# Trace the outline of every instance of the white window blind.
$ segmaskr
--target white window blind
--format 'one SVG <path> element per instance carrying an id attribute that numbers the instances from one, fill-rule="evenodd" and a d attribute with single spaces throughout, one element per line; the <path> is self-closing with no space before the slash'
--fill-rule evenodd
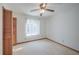
<path id="1" fill-rule="evenodd" d="M 26 36 L 39 35 L 40 33 L 40 20 L 28 19 L 26 22 Z"/>

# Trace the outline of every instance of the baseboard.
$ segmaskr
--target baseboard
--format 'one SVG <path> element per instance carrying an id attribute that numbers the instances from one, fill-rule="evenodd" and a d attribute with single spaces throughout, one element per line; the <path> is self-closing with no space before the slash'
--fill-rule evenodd
<path id="1" fill-rule="evenodd" d="M 61 45 L 72 50 L 77 52 L 78 54 L 79 52 L 79 51 L 70 47 L 67 46 L 61 43 L 55 41 L 48 38 L 47 39 L 49 40 L 56 43 Z"/>
<path id="2" fill-rule="evenodd" d="M 26 43 L 34 41 L 42 40 L 43 39 L 48 39 L 46 38 L 41 38 L 39 39 L 38 39 L 27 41 L 17 43 L 12 46 L 14 46 L 20 44 Z"/>

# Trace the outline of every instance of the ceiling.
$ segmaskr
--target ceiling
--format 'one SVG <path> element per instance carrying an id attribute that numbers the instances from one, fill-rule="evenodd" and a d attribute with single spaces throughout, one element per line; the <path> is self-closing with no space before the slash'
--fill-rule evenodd
<path id="1" fill-rule="evenodd" d="M 39 8 L 39 4 L 41 3 L 6 3 L 8 4 L 3 4 L 9 6 L 10 7 L 12 11 L 17 12 L 23 13 L 27 15 L 36 16 L 41 16 L 39 14 L 41 13 L 39 11 L 31 12 L 30 13 L 31 10 Z M 58 5 L 62 5 L 62 3 L 48 3 L 48 8 L 51 9 L 55 10 L 55 7 Z M 45 12 L 42 17 L 44 17 L 47 16 L 45 17 L 49 16 L 54 15 L 55 12 L 51 12 L 45 11 Z"/>

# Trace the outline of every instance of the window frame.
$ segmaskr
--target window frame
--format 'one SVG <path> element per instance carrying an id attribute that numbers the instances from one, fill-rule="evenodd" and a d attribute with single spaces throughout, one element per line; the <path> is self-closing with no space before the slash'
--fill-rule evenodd
<path id="1" fill-rule="evenodd" d="M 39 19 L 27 19 L 25 23 L 25 35 L 28 36 L 33 36 L 40 35 L 40 20 Z M 27 33 L 27 29 L 28 31 L 27 26 L 27 21 L 30 20 L 29 22 L 32 20 L 32 21 L 36 20 L 36 21 L 38 25 L 37 26 L 38 30 L 37 28 L 38 33 L 34 33 L 32 32 L 28 34 Z M 31 27 L 31 26 L 30 25 L 30 27 Z M 38 27 L 39 27 L 39 28 L 38 29 Z M 33 27 L 33 29 L 34 29 L 34 28 Z"/>

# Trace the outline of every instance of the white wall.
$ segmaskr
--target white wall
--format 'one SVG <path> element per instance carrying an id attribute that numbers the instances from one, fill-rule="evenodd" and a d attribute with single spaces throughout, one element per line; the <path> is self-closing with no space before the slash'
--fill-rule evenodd
<path id="1" fill-rule="evenodd" d="M 63 5 L 56 6 L 55 9 L 55 13 L 52 17 L 47 20 L 47 32 L 46 30 L 47 34 L 47 37 L 51 39 L 52 40 L 56 41 L 70 47 L 74 49 L 79 50 L 79 4 L 61 4 Z"/>
<path id="2" fill-rule="evenodd" d="M 24 19 L 25 21 L 25 17 L 22 15 L 18 13 L 13 13 L 13 14 L 17 19 L 17 42 L 25 41 L 24 40 L 24 28 L 23 30 L 24 26 L 24 21 L 25 23 Z"/>
<path id="3" fill-rule="evenodd" d="M 2 5 L 0 3 L 0 56 L 2 53 Z"/>
<path id="4" fill-rule="evenodd" d="M 16 18 L 17 16 L 17 42 L 22 42 L 27 41 L 34 40 L 42 38 L 44 38 L 44 19 L 39 18 L 31 16 L 25 15 L 21 13 L 19 13 L 13 12 L 13 14 Z M 25 35 L 25 23 L 28 18 L 31 19 L 29 18 L 33 19 L 37 19 L 40 20 L 40 27 L 41 27 L 40 31 L 40 35 L 33 36 L 27 37 Z"/>

